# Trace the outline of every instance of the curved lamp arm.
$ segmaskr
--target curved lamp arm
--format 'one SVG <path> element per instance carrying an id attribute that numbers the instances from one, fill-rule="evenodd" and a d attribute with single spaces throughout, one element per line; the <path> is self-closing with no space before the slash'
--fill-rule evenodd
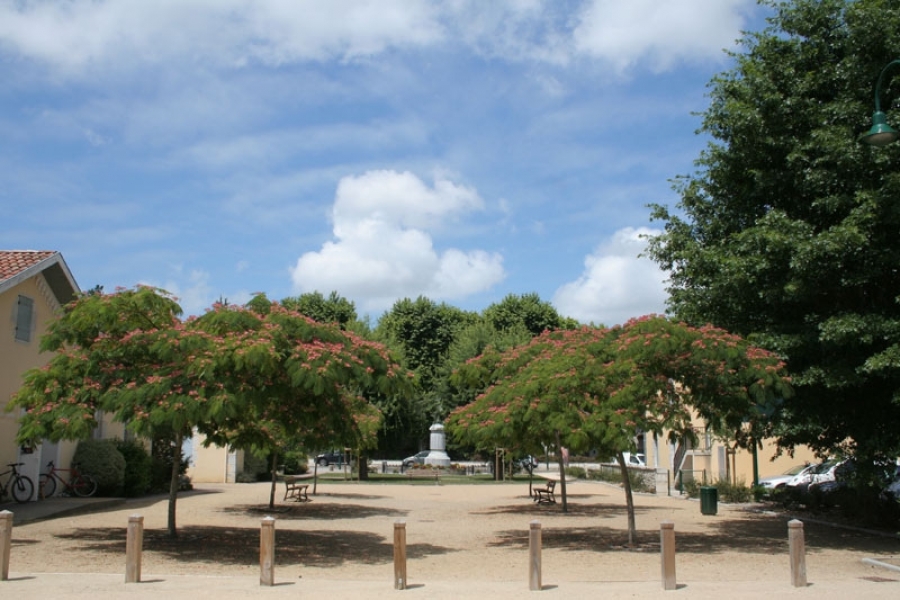
<path id="1" fill-rule="evenodd" d="M 900 133 L 887 124 L 886 114 L 881 109 L 881 104 L 880 99 L 883 80 L 886 73 L 890 68 L 896 65 L 900 65 L 900 59 L 895 59 L 889 63 L 882 69 L 876 82 L 874 98 L 875 100 L 875 111 L 872 118 L 873 125 L 868 132 L 859 137 L 859 141 L 871 145 L 879 147 L 889 145 L 900 138 Z"/>

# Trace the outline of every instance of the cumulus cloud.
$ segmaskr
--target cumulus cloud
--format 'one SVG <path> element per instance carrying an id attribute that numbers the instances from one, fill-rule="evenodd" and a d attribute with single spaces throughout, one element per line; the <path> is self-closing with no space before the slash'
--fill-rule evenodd
<path id="1" fill-rule="evenodd" d="M 338 186 L 332 211 L 334 239 L 325 243 L 319 251 L 302 254 L 291 271 L 294 288 L 299 293 L 335 290 L 357 302 L 363 311 L 385 310 L 399 298 L 424 295 L 434 299 L 458 299 L 488 289 L 505 277 L 502 255 L 483 251 L 451 248 L 441 251 L 434 247 L 432 234 L 442 231 L 467 214 L 483 209 L 483 202 L 475 190 L 455 183 L 446 178 L 436 177 L 431 187 L 410 172 L 380 170 L 343 178 Z"/>
<path id="2" fill-rule="evenodd" d="M 552 301 L 561 314 L 583 321 L 610 326 L 623 323 L 633 317 L 654 313 L 664 313 L 666 296 L 665 285 L 666 275 L 649 258 L 638 258 L 647 246 L 645 236 L 659 235 L 661 231 L 648 228 L 634 228 L 628 227 L 615 232 L 611 239 L 603 243 L 590 255 L 585 258 L 585 269 L 578 279 L 562 286 L 556 291 Z"/>
<path id="3" fill-rule="evenodd" d="M 678 61 L 722 57 L 722 49 L 732 47 L 739 36 L 745 17 L 745 13 L 754 2 L 747 0 L 667 0 L 663 3 L 656 0 L 593 0 L 587 4 L 573 33 L 574 44 L 579 53 L 608 61 L 619 71 L 645 58 L 652 70 L 665 70 Z"/>

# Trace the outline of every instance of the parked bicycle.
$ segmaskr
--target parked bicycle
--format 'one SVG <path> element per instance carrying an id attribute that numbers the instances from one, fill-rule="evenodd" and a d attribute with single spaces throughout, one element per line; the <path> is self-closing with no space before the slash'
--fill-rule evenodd
<path id="1" fill-rule="evenodd" d="M 69 493 L 81 497 L 90 497 L 96 493 L 98 484 L 90 475 L 80 472 L 76 463 L 73 464 L 71 469 L 62 469 L 55 466 L 52 460 L 48 464 L 49 471 L 40 475 L 39 486 L 41 498 L 48 498 L 53 496 L 56 491 L 58 481 L 64 488 L 64 493 Z M 70 480 L 66 481 L 59 473 L 70 473 Z"/>
<path id="2" fill-rule="evenodd" d="M 18 472 L 18 467 L 25 463 L 11 463 L 7 465 L 12 468 L 0 474 L 0 476 L 10 474 L 5 486 L 0 481 L 0 500 L 9 493 L 15 501 L 21 503 L 28 502 L 32 498 L 34 491 L 34 484 L 30 478 Z"/>

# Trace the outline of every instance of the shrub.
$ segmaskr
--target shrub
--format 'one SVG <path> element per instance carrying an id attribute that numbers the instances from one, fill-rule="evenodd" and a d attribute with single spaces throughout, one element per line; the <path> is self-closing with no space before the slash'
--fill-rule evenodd
<path id="1" fill-rule="evenodd" d="M 586 479 L 586 471 L 584 468 L 576 466 L 566 467 L 565 472 L 567 477 L 575 479 Z"/>
<path id="2" fill-rule="evenodd" d="M 271 480 L 271 475 L 268 462 L 266 457 L 259 457 L 249 451 L 245 451 L 244 454 L 242 476 L 237 476 L 237 481 L 242 483 Z"/>
<path id="3" fill-rule="evenodd" d="M 712 485 L 718 489 L 718 498 L 724 502 L 739 503 L 750 502 L 753 498 L 753 494 L 751 488 L 745 484 L 742 480 L 732 483 L 727 480 L 719 479 Z"/>
<path id="4" fill-rule="evenodd" d="M 152 445 L 151 492 L 165 493 L 169 492 L 172 473 L 172 464 L 175 459 L 176 453 L 175 444 L 171 439 L 160 437 L 154 439 Z M 178 469 L 181 476 L 180 489 L 191 489 L 189 481 L 185 475 L 188 464 L 182 459 Z M 180 449 L 177 449 L 177 455 L 181 456 Z"/>
<path id="5" fill-rule="evenodd" d="M 116 447 L 123 455 L 126 465 L 123 484 L 123 495 L 127 497 L 135 497 L 147 494 L 151 490 L 152 474 L 152 461 L 149 454 L 141 443 L 133 441 L 116 440 Z"/>
<path id="6" fill-rule="evenodd" d="M 723 502 L 735 503 L 748 502 L 753 499 L 753 493 L 750 487 L 746 485 L 741 480 L 734 484 L 724 479 L 720 479 L 708 486 L 717 488 L 717 499 Z M 706 487 L 702 483 L 692 479 L 684 482 L 684 492 L 688 497 L 693 498 L 699 497 L 700 487 Z"/>
<path id="7" fill-rule="evenodd" d="M 91 476 L 98 484 L 97 496 L 117 496 L 122 494 L 124 484 L 126 463 L 123 454 L 118 450 L 114 441 L 110 440 L 90 440 L 80 440 L 73 458 L 73 462 L 78 464 L 81 471 Z"/>
<path id="8" fill-rule="evenodd" d="M 291 450 L 284 453 L 279 460 L 284 467 L 284 472 L 287 474 L 299 475 L 307 473 L 308 469 L 308 456 L 306 452 L 298 450 Z"/>
<path id="9" fill-rule="evenodd" d="M 629 468 L 628 471 L 629 480 L 633 491 L 644 493 L 655 493 L 656 489 L 655 472 L 645 470 Z M 599 469 L 591 469 L 586 476 L 590 479 L 612 483 L 622 484 L 622 478 L 619 466 L 606 466 L 602 465 Z"/>

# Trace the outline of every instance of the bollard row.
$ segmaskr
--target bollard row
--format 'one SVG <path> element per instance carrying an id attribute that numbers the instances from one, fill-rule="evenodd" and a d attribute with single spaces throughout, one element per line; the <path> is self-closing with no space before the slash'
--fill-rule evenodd
<path id="1" fill-rule="evenodd" d="M 142 546 L 143 542 L 143 516 L 131 515 L 128 522 L 126 545 L 126 583 L 137 583 L 141 581 Z M 803 587 L 807 585 L 803 523 L 797 519 L 788 523 L 791 581 L 793 587 Z M 267 517 L 261 521 L 260 540 L 260 586 L 274 586 L 275 542 L 275 518 Z M 661 565 L 662 585 L 664 590 L 677 590 L 675 568 L 675 539 L 674 522 L 664 521 L 660 526 Z M 540 521 L 532 521 L 530 525 L 528 578 L 530 591 L 542 591 L 542 531 Z M 403 520 L 394 523 L 393 557 L 394 561 L 394 589 L 405 590 L 408 584 L 407 570 L 406 524 Z M 12 537 L 13 513 L 0 510 L 0 581 L 8 581 Z"/>

